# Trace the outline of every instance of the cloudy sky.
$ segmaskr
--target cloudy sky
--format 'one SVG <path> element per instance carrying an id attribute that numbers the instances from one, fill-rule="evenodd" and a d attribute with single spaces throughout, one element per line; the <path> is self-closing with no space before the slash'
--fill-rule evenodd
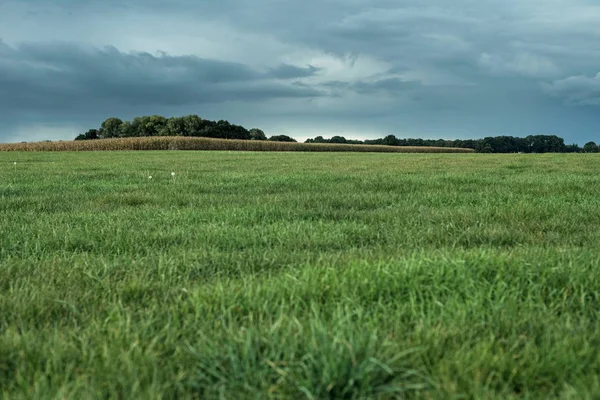
<path id="1" fill-rule="evenodd" d="M 0 0 L 0 142 L 72 138 L 79 132 L 97 126 L 109 115 L 127 119 L 140 115 L 159 114 L 169 116 L 196 114 L 209 119 L 225 119 L 248 128 L 261 127 L 268 135 L 287 134 L 301 140 L 318 135 L 343 135 L 349 138 L 371 138 L 394 133 L 397 137 L 463 138 L 505 134 L 519 136 L 538 133 L 558 134 L 571 143 L 600 142 L 600 3 L 596 0 L 207 0 Z"/>

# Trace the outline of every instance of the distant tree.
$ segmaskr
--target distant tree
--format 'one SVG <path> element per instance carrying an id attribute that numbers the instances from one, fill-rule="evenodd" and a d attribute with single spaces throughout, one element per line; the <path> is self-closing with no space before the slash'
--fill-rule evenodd
<path id="1" fill-rule="evenodd" d="M 323 138 L 325 137 L 321 136 L 318 136 L 313 139 L 309 139 L 304 143 L 325 143 L 330 142 L 327 140 Z"/>
<path id="2" fill-rule="evenodd" d="M 121 126 L 123 123 L 122 119 L 111 117 L 102 122 L 100 129 L 100 136 L 103 138 L 110 138 L 119 137 L 121 133 Z"/>
<path id="3" fill-rule="evenodd" d="M 381 138 L 377 138 L 379 139 L 366 139 L 364 142 L 364 144 L 371 145 L 382 145 L 383 143 L 383 139 Z"/>
<path id="4" fill-rule="evenodd" d="M 330 143 L 344 144 L 347 143 L 347 139 L 345 137 L 341 136 L 334 136 L 329 140 L 329 144 Z"/>
<path id="5" fill-rule="evenodd" d="M 267 140 L 271 141 L 288 142 L 297 142 L 296 140 L 286 135 L 278 135 L 274 136 L 272 136 Z"/>
<path id="6" fill-rule="evenodd" d="M 202 129 L 204 128 L 204 121 L 199 116 L 195 115 L 188 115 L 181 118 L 183 122 L 183 136 L 201 136 Z"/>
<path id="7" fill-rule="evenodd" d="M 182 117 L 173 117 L 168 119 L 165 125 L 159 133 L 160 136 L 185 136 L 186 131 L 185 126 L 185 119 Z"/>
<path id="8" fill-rule="evenodd" d="M 163 133 L 165 128 L 167 124 L 167 120 L 165 117 L 157 115 L 153 115 L 148 117 L 144 117 L 144 123 L 142 127 L 143 136 L 159 136 L 162 131 Z"/>
<path id="9" fill-rule="evenodd" d="M 332 138 L 328 139 L 324 139 L 323 136 L 318 136 L 313 139 L 308 139 L 304 142 L 307 143 L 336 143 L 341 144 L 339 143 L 346 144 L 364 144 L 366 143 L 360 140 L 349 140 L 342 136 L 333 136 Z"/>
<path id="10" fill-rule="evenodd" d="M 265 134 L 262 130 L 257 128 L 254 128 L 249 131 L 250 140 L 267 140 L 267 138 Z"/>
<path id="11" fill-rule="evenodd" d="M 398 139 L 393 135 L 386 135 L 388 136 L 384 137 L 381 143 L 381 144 L 391 146 L 397 146 L 400 144 Z"/>
<path id="12" fill-rule="evenodd" d="M 479 151 L 483 153 L 493 153 L 493 149 L 490 143 L 483 143 Z"/>
<path id="13" fill-rule="evenodd" d="M 130 131 L 130 136 L 135 137 L 143 136 L 143 132 L 144 118 L 146 117 L 134 117 L 131 122 Z"/>
<path id="14" fill-rule="evenodd" d="M 525 138 L 529 148 L 529 152 L 536 153 L 541 153 L 554 152 L 558 153 L 565 152 L 566 146 L 563 139 L 554 135 L 530 135 Z"/>
<path id="15" fill-rule="evenodd" d="M 588 142 L 584 145 L 583 150 L 586 153 L 598 153 L 600 150 L 599 146 L 595 143 L 595 142 L 592 141 Z"/>
<path id="16" fill-rule="evenodd" d="M 470 139 L 466 140 L 458 140 L 453 143 L 451 147 L 466 148 L 476 149 L 478 141 L 473 139 Z"/>
<path id="17" fill-rule="evenodd" d="M 136 136 L 134 130 L 130 121 L 124 121 L 121 125 L 119 131 L 119 137 L 129 137 Z"/>
<path id="18" fill-rule="evenodd" d="M 565 152 L 568 153 L 579 153 L 583 151 L 583 149 L 576 144 L 565 145 Z"/>
<path id="19" fill-rule="evenodd" d="M 132 120 L 131 125 L 133 136 L 145 137 L 150 136 L 159 136 L 163 132 L 168 120 L 165 117 L 157 115 L 148 116 L 136 117 Z"/>
<path id="20" fill-rule="evenodd" d="M 243 127 L 239 125 L 232 124 L 225 120 L 221 120 L 217 122 L 217 131 L 218 133 L 217 137 L 229 139 L 250 140 L 250 134 L 248 130 Z"/>
<path id="21" fill-rule="evenodd" d="M 93 140 L 98 139 L 100 138 L 98 129 L 91 129 L 84 133 L 80 134 L 74 139 L 77 140 Z"/>
<path id="22" fill-rule="evenodd" d="M 226 120 L 213 121 L 203 119 L 196 115 L 167 118 L 157 115 L 135 117 L 130 121 L 123 121 L 118 118 L 112 117 L 103 121 L 99 129 L 92 129 L 78 135 L 74 140 L 90 140 L 114 137 L 171 136 L 186 136 L 252 140 L 264 140 L 290 142 L 296 142 L 296 140 L 286 135 L 277 135 L 267 138 L 264 132 L 257 128 L 248 130 L 242 126 L 233 124 Z M 318 136 L 313 139 L 307 139 L 304 143 L 335 143 L 404 146 L 426 146 L 470 148 L 478 152 L 493 153 L 511 153 L 522 152 L 526 153 L 567 152 L 571 153 L 580 152 L 600 152 L 600 147 L 593 142 L 589 142 L 582 148 L 575 144 L 565 145 L 564 139 L 554 135 L 530 135 L 524 138 L 508 136 L 485 137 L 481 139 L 454 140 L 411 138 L 398 138 L 391 134 L 383 138 L 360 140 L 349 140 L 342 136 L 334 136 L 328 140 L 322 136 Z"/>

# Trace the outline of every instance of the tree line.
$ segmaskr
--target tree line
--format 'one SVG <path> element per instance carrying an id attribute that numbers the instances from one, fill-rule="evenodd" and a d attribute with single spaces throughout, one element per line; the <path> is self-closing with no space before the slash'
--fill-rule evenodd
<path id="1" fill-rule="evenodd" d="M 213 121 L 201 118 L 197 115 L 191 115 L 167 118 L 159 115 L 135 117 L 130 121 L 124 121 L 118 118 L 111 117 L 102 122 L 98 129 L 92 129 L 78 135 L 74 140 L 91 140 L 107 138 L 166 136 L 184 136 L 247 140 L 263 140 L 287 142 L 296 142 L 296 140 L 286 135 L 275 135 L 268 138 L 262 130 L 257 128 L 247 129 L 242 126 L 233 124 L 225 120 Z M 477 139 L 460 139 L 452 140 L 440 139 L 398 138 L 392 134 L 383 138 L 362 140 L 353 140 L 340 136 L 334 136 L 328 139 L 321 136 L 306 140 L 305 143 L 326 143 L 407 146 L 442 147 L 469 148 L 482 153 L 578 153 L 582 152 L 593 153 L 600 152 L 600 147 L 594 142 L 588 142 L 582 147 L 576 144 L 565 144 L 564 139 L 555 135 L 530 135 L 526 137 L 500 136 Z"/>
<path id="2" fill-rule="evenodd" d="M 268 138 L 262 130 L 255 128 L 249 130 L 239 125 L 232 124 L 228 121 L 224 120 L 215 121 L 203 119 L 196 115 L 166 118 L 158 115 L 136 117 L 129 121 L 124 121 L 118 118 L 111 117 L 103 121 L 98 129 L 92 129 L 78 135 L 74 140 L 90 140 L 110 138 L 144 137 L 161 136 L 183 136 L 246 140 L 261 140 L 295 142 L 297 140 L 285 135 L 276 135 Z"/>
<path id="3" fill-rule="evenodd" d="M 438 139 L 406 138 L 398 138 L 393 135 L 389 135 L 383 138 L 368 140 L 349 140 L 341 136 L 334 136 L 330 139 L 326 139 L 321 136 L 306 140 L 305 143 L 341 143 L 375 145 L 404 146 L 422 146 L 464 148 L 470 148 L 482 153 L 547 153 L 552 152 L 559 153 L 600 152 L 600 147 L 594 142 L 588 142 L 582 147 L 576 144 L 565 144 L 564 139 L 555 135 L 530 135 L 524 138 L 509 136 L 486 137 L 482 139 L 458 139 L 454 140 Z"/>

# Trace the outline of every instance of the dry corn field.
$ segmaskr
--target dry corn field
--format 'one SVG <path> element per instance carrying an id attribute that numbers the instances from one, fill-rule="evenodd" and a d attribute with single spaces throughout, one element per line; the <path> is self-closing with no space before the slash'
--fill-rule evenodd
<path id="1" fill-rule="evenodd" d="M 0 144 L 0 151 L 100 151 L 105 150 L 109 151 L 122 150 L 219 150 L 248 151 L 292 151 L 315 152 L 387 152 L 410 153 L 473 153 L 473 149 L 433 147 L 420 147 L 372 145 L 332 144 L 315 144 L 303 143 L 221 139 L 198 137 L 141 137 L 137 138 L 124 138 L 78 141 L 40 142 Z"/>

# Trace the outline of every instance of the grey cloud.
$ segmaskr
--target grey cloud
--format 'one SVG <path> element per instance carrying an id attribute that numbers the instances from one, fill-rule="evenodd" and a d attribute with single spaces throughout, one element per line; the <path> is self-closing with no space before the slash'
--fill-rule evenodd
<path id="1" fill-rule="evenodd" d="M 351 85 L 352 89 L 359 93 L 371 93 L 379 91 L 400 92 L 406 92 L 423 87 L 420 82 L 412 81 L 406 81 L 396 78 L 389 78 L 387 79 L 383 79 L 372 82 L 358 82 Z"/>
<path id="2" fill-rule="evenodd" d="M 325 88 L 332 90 L 336 95 L 340 95 L 341 92 L 348 91 L 360 94 L 373 94 L 379 92 L 385 92 L 398 95 L 404 95 L 408 93 L 411 93 L 418 89 L 423 89 L 423 85 L 419 82 L 415 81 L 404 81 L 398 78 L 387 78 L 370 81 L 358 81 L 354 82 L 334 81 L 330 81 L 320 84 Z"/>
<path id="3" fill-rule="evenodd" d="M 283 64 L 270 70 L 267 75 L 279 79 L 291 79 L 304 77 L 308 77 L 317 74 L 320 69 L 313 66 L 309 66 L 305 68 L 295 66 L 287 64 Z"/>
<path id="4" fill-rule="evenodd" d="M 568 104 L 580 106 L 600 106 L 600 72 L 595 77 L 581 76 L 573 76 L 558 80 L 551 83 L 542 83 L 543 89 L 550 95 L 563 99 Z"/>
<path id="5" fill-rule="evenodd" d="M 77 108 L 101 102 L 113 102 L 138 105 L 143 104 L 176 105 L 236 100 L 263 99 L 282 97 L 310 97 L 322 95 L 317 90 L 288 83 L 284 80 L 306 76 L 314 70 L 285 65 L 265 73 L 241 64 L 200 58 L 195 56 L 173 56 L 163 53 L 156 55 L 145 53 L 123 53 L 113 47 L 99 49 L 68 44 L 26 43 L 13 48 L 0 43 L 0 87 L 5 89 L 0 92 L 0 105 L 17 109 L 41 107 L 46 108 L 62 107 Z"/>
<path id="6" fill-rule="evenodd" d="M 479 61 L 482 66 L 488 69 L 495 74 L 516 74 L 540 79 L 541 78 L 551 77 L 559 75 L 560 71 L 554 62 L 547 58 L 530 53 L 522 52 L 512 56 L 507 59 L 501 56 L 485 53 L 481 55 Z"/>

